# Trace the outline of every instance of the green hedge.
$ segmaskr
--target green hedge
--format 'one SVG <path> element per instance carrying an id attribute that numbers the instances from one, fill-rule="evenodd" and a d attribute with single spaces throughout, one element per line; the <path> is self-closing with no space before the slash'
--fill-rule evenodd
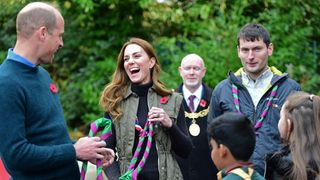
<path id="1" fill-rule="evenodd" d="M 109 82 L 115 67 L 116 58 L 122 44 L 130 37 L 140 37 L 149 41 L 153 44 L 161 62 L 163 71 L 161 79 L 167 84 L 168 88 L 176 88 L 181 82 L 178 70 L 181 58 L 190 53 L 196 53 L 203 57 L 208 70 L 204 81 L 212 87 L 225 78 L 229 70 L 235 71 L 241 66 L 236 49 L 236 37 L 239 30 L 244 24 L 251 22 L 261 23 L 269 29 L 274 46 L 274 53 L 268 64 L 278 67 L 281 71 L 289 72 L 291 77 L 301 83 L 303 90 L 320 95 L 319 57 L 320 17 L 319 0 L 293 0 L 289 2 L 284 0 L 234 0 L 184 1 L 168 0 L 162 3 L 152 0 L 130 0 L 126 1 L 116 0 L 75 0 L 63 1 L 52 1 L 60 6 L 62 13 L 65 18 L 65 32 L 64 39 L 65 47 L 57 54 L 54 64 L 46 67 L 59 85 L 61 98 L 66 118 L 71 128 L 78 128 L 103 115 L 103 111 L 98 104 L 100 94 L 105 84 Z M 1 10 L 0 15 L 0 58 L 4 60 L 8 48 L 14 46 L 15 40 L 15 18 L 18 11 L 30 0 L 11 0 L 6 2 L 0 1 Z"/>

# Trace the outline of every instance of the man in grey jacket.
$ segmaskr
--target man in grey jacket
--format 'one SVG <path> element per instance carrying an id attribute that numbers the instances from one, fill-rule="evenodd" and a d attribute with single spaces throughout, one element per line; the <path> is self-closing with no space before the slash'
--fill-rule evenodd
<path id="1" fill-rule="evenodd" d="M 219 83 L 214 90 L 212 94 L 210 107 L 207 121 L 210 122 L 216 117 L 226 112 L 236 112 L 244 114 L 251 120 L 254 125 L 256 136 L 256 144 L 252 159 L 255 168 L 262 176 L 264 172 L 265 155 L 281 148 L 281 142 L 277 126 L 279 118 L 280 109 L 288 95 L 293 91 L 300 91 L 300 86 L 296 82 L 288 77 L 288 74 L 283 74 L 274 67 L 268 67 L 268 58 L 273 54 L 273 45 L 270 39 L 269 32 L 260 24 L 251 23 L 244 26 L 240 31 L 237 38 L 238 43 L 237 47 L 238 55 L 242 64 L 244 66 L 234 73 L 229 71 L 228 78 Z M 233 142 L 238 143 L 240 147 L 242 142 Z"/>

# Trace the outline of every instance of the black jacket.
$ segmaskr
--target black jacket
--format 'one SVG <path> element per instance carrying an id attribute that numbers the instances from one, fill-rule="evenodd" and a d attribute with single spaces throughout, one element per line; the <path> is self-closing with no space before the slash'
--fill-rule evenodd
<path id="1" fill-rule="evenodd" d="M 288 180 L 293 178 L 290 178 L 290 174 L 292 170 L 293 164 L 292 157 L 290 151 L 289 146 L 284 146 L 281 150 L 277 152 L 272 154 L 268 154 L 266 157 L 266 162 L 265 175 L 264 175 L 267 180 Z M 315 175 L 318 174 L 319 169 L 318 171 L 310 162 L 310 164 L 306 169 L 308 177 L 308 180 L 313 180 L 315 179 Z"/>
<path id="2" fill-rule="evenodd" d="M 217 176 L 216 175 L 218 171 L 214 165 L 210 155 L 211 154 L 208 141 L 207 132 L 207 114 L 206 116 L 197 118 L 196 122 L 200 127 L 200 133 L 198 136 L 194 136 L 190 135 L 193 145 L 192 151 L 187 159 L 182 159 L 184 158 L 177 157 L 178 162 L 182 172 L 184 180 L 216 180 Z M 210 101 L 212 92 L 212 89 L 204 84 L 203 84 L 203 90 L 201 100 L 203 100 L 207 103 L 200 103 L 195 112 L 196 113 L 202 111 L 209 108 Z M 187 103 L 184 98 L 183 102 L 184 108 L 187 113 L 190 113 L 190 111 Z M 185 116 L 187 127 L 189 128 L 192 120 Z M 182 83 L 176 91 L 182 94 Z"/>

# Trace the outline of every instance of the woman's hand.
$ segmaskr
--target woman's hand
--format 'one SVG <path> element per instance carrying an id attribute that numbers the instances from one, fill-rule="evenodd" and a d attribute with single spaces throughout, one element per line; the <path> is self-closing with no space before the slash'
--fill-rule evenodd
<path id="1" fill-rule="evenodd" d="M 108 148 L 106 149 L 108 149 L 107 153 L 104 154 L 103 166 L 103 170 L 104 169 L 113 163 L 115 158 L 115 154 L 113 150 Z"/>
<path id="2" fill-rule="evenodd" d="M 113 150 L 109 148 L 107 148 L 105 149 L 107 150 L 100 154 L 103 156 L 102 163 L 103 169 L 107 168 L 109 165 L 113 163 L 115 158 L 115 154 Z M 93 159 L 89 160 L 92 164 L 96 164 L 96 160 L 98 159 Z"/>
<path id="3" fill-rule="evenodd" d="M 159 124 L 166 128 L 171 128 L 172 126 L 172 121 L 166 112 L 161 108 L 156 107 L 152 107 L 149 112 L 148 115 L 148 120 L 151 122 L 156 122 L 161 123 Z"/>

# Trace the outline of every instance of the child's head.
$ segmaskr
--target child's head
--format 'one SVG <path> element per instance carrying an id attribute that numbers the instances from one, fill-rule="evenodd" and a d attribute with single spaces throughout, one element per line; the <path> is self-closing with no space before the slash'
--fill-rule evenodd
<path id="1" fill-rule="evenodd" d="M 278 122 L 278 127 L 281 137 L 284 142 L 289 144 L 290 150 L 292 155 L 292 159 L 294 164 L 292 174 L 292 179 L 307 179 L 307 176 L 305 168 L 312 162 L 314 167 L 320 168 L 320 158 L 319 154 L 320 150 L 320 97 L 303 92 L 297 92 L 288 96 L 281 110 L 279 124 Z"/>
<path id="2" fill-rule="evenodd" d="M 256 140 L 255 139 L 255 132 L 250 120 L 244 115 L 237 113 L 228 112 L 212 120 L 208 127 L 208 134 L 210 138 L 210 144 L 212 149 L 211 153 L 211 157 L 214 163 L 218 169 L 222 169 L 229 164 L 234 162 L 239 161 L 245 162 L 249 160 L 254 150 Z"/>
<path id="3" fill-rule="evenodd" d="M 285 142 L 289 143 L 293 143 L 298 142 L 300 147 L 300 143 L 306 143 L 312 140 L 317 141 L 316 135 L 319 135 L 320 122 L 319 119 L 320 104 L 320 100 L 319 96 L 311 95 L 307 93 L 303 92 L 296 92 L 288 96 L 281 110 L 279 124 L 278 122 L 278 127 L 281 137 Z M 306 145 L 302 147 L 307 147 Z"/>

